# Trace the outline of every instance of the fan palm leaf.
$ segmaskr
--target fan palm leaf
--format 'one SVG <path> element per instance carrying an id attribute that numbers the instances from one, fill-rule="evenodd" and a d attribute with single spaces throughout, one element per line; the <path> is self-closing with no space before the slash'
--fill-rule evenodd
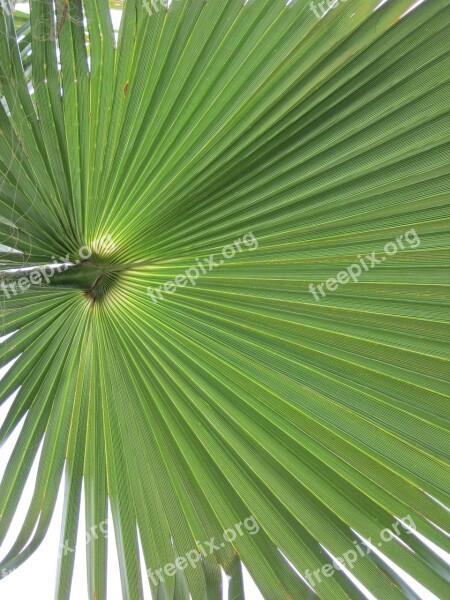
<path id="1" fill-rule="evenodd" d="M 450 96 L 449 5 L 447 1 L 353 0 L 337 2 L 328 10 L 305 1 L 265 0 L 174 0 L 168 9 L 159 4 L 126 0 L 116 41 L 108 0 L 32 0 L 30 21 L 15 18 L 4 1 L 0 10 L 0 228 L 2 232 L 2 364 L 9 368 L 2 382 L 0 403 L 11 402 L 0 431 L 0 443 L 21 428 L 0 487 L 0 545 L 5 541 L 35 458 L 39 456 L 37 479 L 28 512 L 12 546 L 4 551 L 0 569 L 16 569 L 38 548 L 47 533 L 62 481 L 65 494 L 60 544 L 75 548 L 80 512 L 84 509 L 88 531 L 106 522 L 111 509 L 124 599 L 141 600 L 146 576 L 155 599 L 217 600 L 222 594 L 221 569 L 230 576 L 229 599 L 244 598 L 242 562 L 267 600 L 364 598 L 361 585 L 382 600 L 419 597 L 393 563 L 441 599 L 448 593 L 449 568 L 425 539 L 445 548 L 448 523 L 448 312 Z M 353 548 L 355 539 L 379 539 L 380 531 L 408 515 L 421 535 L 402 535 L 354 563 L 351 577 L 342 569 L 313 587 L 308 575 Z M 250 517 L 259 525 L 257 535 L 240 535 L 170 577 L 152 574 Z M 106 600 L 107 542 L 100 534 L 87 547 L 88 600 Z M 69 599 L 75 556 L 60 553 L 55 599 Z M 399 250 L 374 267 L 363 269 L 361 259 L 380 255 L 391 241 Z M 323 285 L 350 266 L 361 271 L 357 280 Z M 30 266 L 41 285 L 26 284 Z M 140 546 L 147 571 L 140 567 Z"/>

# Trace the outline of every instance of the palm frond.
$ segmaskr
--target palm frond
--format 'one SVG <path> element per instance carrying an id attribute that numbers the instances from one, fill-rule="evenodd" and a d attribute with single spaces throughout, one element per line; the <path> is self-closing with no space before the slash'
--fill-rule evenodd
<path id="1" fill-rule="evenodd" d="M 375 540 L 397 520 L 409 516 L 420 534 L 441 548 L 448 547 L 448 359 L 450 80 L 449 3 L 445 0 L 340 1 L 318 20 L 308 1 L 262 0 L 174 0 L 168 9 L 126 0 L 116 41 L 108 0 L 31 0 L 30 22 L 0 7 L 0 209 L 3 335 L 15 333 L 2 343 L 2 365 L 15 361 L 2 380 L 0 404 L 17 392 L 0 430 L 0 444 L 22 425 L 0 487 L 0 545 L 4 542 L 35 457 L 42 446 L 35 489 L 25 521 L 12 547 L 5 550 L 0 570 L 17 568 L 37 549 L 47 533 L 62 479 L 66 490 L 60 541 L 74 547 L 83 504 L 88 530 L 105 522 L 111 507 L 124 599 L 143 598 L 142 577 L 148 577 L 154 599 L 217 600 L 222 594 L 221 569 L 230 576 L 229 599 L 244 598 L 242 562 L 267 600 L 364 598 L 363 594 L 342 569 L 313 587 L 306 576 L 354 547 L 355 536 Z M 398 537 L 353 564 L 352 575 L 376 597 L 393 600 L 419 597 L 386 557 L 441 599 L 448 594 L 449 567 L 418 535 Z M 161 581 L 151 574 L 253 516 L 259 533 L 242 535 Z M 107 543 L 101 535 L 87 545 L 88 599 L 106 600 Z M 76 553 L 60 555 L 55 599 L 69 599 Z M 324 283 L 359 264 L 359 279 L 329 289 Z M 381 255 L 390 242 L 399 250 L 374 268 L 363 269 L 364 256 Z M 191 284 L 163 287 L 194 268 Z M 40 283 L 20 286 L 32 266 Z M 204 258 L 223 261 L 209 272 Z M 141 573 L 139 540 L 148 572 Z M 324 291 L 315 299 L 310 284 Z M 49 263 L 65 265 L 52 273 Z M 222 252 L 231 245 L 234 257 Z"/>

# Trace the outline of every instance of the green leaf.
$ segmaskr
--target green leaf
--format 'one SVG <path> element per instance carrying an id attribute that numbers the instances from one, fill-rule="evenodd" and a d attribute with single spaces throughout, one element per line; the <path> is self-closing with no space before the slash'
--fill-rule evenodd
<path id="1" fill-rule="evenodd" d="M 108 536 L 115 536 L 123 599 L 141 600 L 146 577 L 155 600 L 220 600 L 228 577 L 228 600 L 251 600 L 244 587 L 244 565 L 267 600 L 365 598 L 343 569 L 324 575 L 332 559 L 357 554 L 350 572 L 374 597 L 394 600 L 421 596 L 398 572 L 400 567 L 439 599 L 448 596 L 449 565 L 422 537 L 448 550 L 449 312 L 450 70 L 449 5 L 446 0 L 337 1 L 326 13 L 306 0 L 173 0 L 172 4 L 81 0 L 31 0 L 31 17 L 0 8 L 0 309 L 3 328 L 1 406 L 14 394 L 0 430 L 1 445 L 21 426 L 0 486 L 0 572 L 18 567 L 38 548 L 47 534 L 61 484 L 65 489 L 59 549 L 75 549 L 82 509 L 86 514 L 88 599 L 107 600 Z M 37 477 L 28 511 L 10 546 L 4 545 L 33 463 L 41 446 Z M 76 553 L 61 551 L 58 562 L 54 600 L 70 600 Z M 382 555 L 355 551 L 363 538 L 379 546 Z M 117 40 L 109 8 L 123 9 Z M 400 524 L 403 518 L 420 536 Z"/>

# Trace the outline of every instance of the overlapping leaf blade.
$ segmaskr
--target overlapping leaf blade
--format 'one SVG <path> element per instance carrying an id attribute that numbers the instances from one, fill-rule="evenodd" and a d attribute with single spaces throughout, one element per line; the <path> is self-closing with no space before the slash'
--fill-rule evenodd
<path id="1" fill-rule="evenodd" d="M 34 457 L 43 441 L 35 494 L 14 546 L 4 550 L 0 570 L 18 567 L 39 545 L 47 531 L 62 477 L 66 490 L 61 540 L 75 546 L 79 513 L 84 502 L 88 529 L 105 522 L 111 507 L 124 598 L 143 598 L 139 548 L 141 543 L 153 598 L 214 600 L 221 595 L 221 568 L 230 576 L 229 599 L 243 598 L 242 560 L 267 599 L 306 598 L 313 594 L 304 577 L 354 547 L 355 534 L 374 540 L 397 519 L 410 515 L 419 532 L 438 545 L 446 545 L 448 490 L 448 312 L 450 96 L 449 6 L 445 0 L 428 0 L 409 12 L 413 0 L 356 0 L 339 3 L 318 21 L 307 1 L 178 0 L 149 14 L 136 0 L 126 0 L 116 44 L 107 0 L 62 2 L 31 0 L 31 26 L 15 31 L 13 16 L 1 8 L 0 31 L 0 213 L 5 245 L 21 251 L 1 255 L 4 281 L 13 284 L 20 275 L 5 271 L 12 266 L 71 262 L 68 273 L 17 294 L 18 287 L 3 287 L 3 334 L 15 333 L 2 344 L 3 364 L 17 358 L 2 382 L 1 404 L 20 387 L 0 431 L 1 442 L 25 419 L 0 487 L 0 543 L 5 539 Z M 416 537 L 406 535 L 383 545 L 383 553 L 440 598 L 445 597 L 450 572 L 444 562 Z M 417 594 L 385 561 L 373 554 L 355 562 L 352 574 L 378 598 L 400 599 Z M 317 302 L 309 290 L 363 257 L 403 238 L 403 250 Z M 260 526 L 257 536 L 248 531 L 173 577 L 155 577 L 153 573 L 252 516 Z M 214 254 L 240 239 L 242 252 L 156 303 L 147 294 Z M 87 547 L 89 599 L 106 599 L 107 542 L 99 535 Z M 362 593 L 342 571 L 314 587 L 319 598 L 362 598 Z M 75 555 L 60 557 L 55 598 L 69 599 Z M 97 248 L 91 261 L 107 273 L 81 289 L 75 284 L 92 265 L 75 265 L 84 246 Z M 115 243 L 106 251 L 98 241 L 107 234 Z M 405 233 L 414 229 L 416 244 L 406 244 Z M 251 231 L 253 244 L 241 241 Z"/>

